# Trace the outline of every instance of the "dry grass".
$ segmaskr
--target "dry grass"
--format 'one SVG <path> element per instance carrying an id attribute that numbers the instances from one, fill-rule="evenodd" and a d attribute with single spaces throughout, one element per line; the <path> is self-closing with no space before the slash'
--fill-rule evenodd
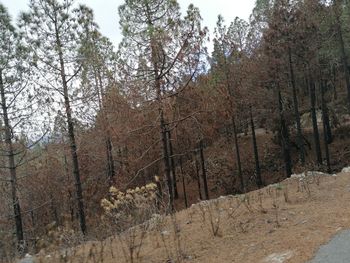
<path id="1" fill-rule="evenodd" d="M 288 251 L 291 258 L 284 262 L 305 262 L 310 259 L 317 248 L 322 244 L 329 240 L 331 236 L 341 229 L 350 228 L 350 211 L 346 206 L 350 200 L 350 174 L 342 174 L 336 177 L 311 178 L 302 182 L 297 179 L 290 179 L 276 185 L 272 185 L 263 189 L 239 196 L 229 196 L 201 203 L 179 212 L 174 216 L 163 217 L 148 228 L 146 233 L 141 228 L 132 233 L 136 239 L 142 239 L 142 246 L 135 248 L 139 251 L 133 262 L 199 262 L 203 263 L 222 262 L 263 262 L 270 254 Z M 118 236 L 114 236 L 102 242 L 90 242 L 78 247 L 38 257 L 38 262 L 52 263 L 67 262 L 75 263 L 82 262 L 101 262 L 105 263 L 126 262 L 123 252 L 122 240 L 128 237 L 128 233 L 124 232 Z"/>

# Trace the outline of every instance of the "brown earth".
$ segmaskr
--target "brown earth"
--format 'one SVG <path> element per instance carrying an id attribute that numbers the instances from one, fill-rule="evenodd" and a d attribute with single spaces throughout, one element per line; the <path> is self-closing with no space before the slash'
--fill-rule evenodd
<path id="1" fill-rule="evenodd" d="M 153 221 L 146 231 L 141 231 L 141 227 L 117 237 L 110 238 L 102 242 L 91 242 L 76 248 L 38 258 L 37 262 L 102 262 L 106 263 L 123 262 L 132 262 L 127 254 L 127 246 L 140 251 L 138 258 L 135 257 L 133 262 L 196 262 L 207 263 L 244 262 L 249 263 L 278 262 L 301 263 L 311 259 L 316 250 L 340 230 L 350 228 L 350 211 L 347 207 L 350 201 L 350 174 L 343 173 L 336 177 L 329 176 L 315 177 L 309 177 L 301 181 L 297 179 L 288 179 L 277 185 L 272 185 L 245 195 L 235 196 L 229 196 L 197 204 L 188 209 L 180 211 L 172 217 L 168 216 L 158 221 Z M 281 260 L 277 261 L 270 256 L 275 253 L 281 254 Z M 127 242 L 126 239 L 131 237 L 135 234 L 134 242 Z M 143 239 L 139 237 L 145 235 Z M 139 244 L 142 239 L 142 245 Z"/>

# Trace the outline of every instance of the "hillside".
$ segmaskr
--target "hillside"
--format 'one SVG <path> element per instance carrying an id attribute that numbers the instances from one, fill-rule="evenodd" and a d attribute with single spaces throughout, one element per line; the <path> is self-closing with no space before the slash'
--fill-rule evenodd
<path id="1" fill-rule="evenodd" d="M 305 262 L 311 258 L 318 247 L 329 240 L 336 233 L 341 230 L 350 228 L 350 210 L 344 207 L 350 200 L 350 173 L 341 173 L 336 176 L 310 176 L 303 179 L 299 178 L 288 179 L 277 185 L 272 185 L 246 195 L 222 197 L 218 199 L 202 202 L 175 214 L 172 218 L 168 216 L 160 220 L 152 220 L 147 229 L 142 245 L 137 246 L 143 231 L 137 230 L 135 238 L 135 250 L 140 250 L 138 258 L 135 256 L 134 262 L 199 262 L 204 263 L 223 262 L 281 262 L 298 263 Z M 120 236 L 107 239 L 102 242 L 90 242 L 79 247 L 70 249 L 60 253 L 52 253 L 38 258 L 38 262 L 128 262 L 121 248 L 127 249 L 127 232 Z"/>
<path id="2" fill-rule="evenodd" d="M 0 262 L 11 262 L 26 255 L 42 255 L 41 262 L 150 262 L 261 262 L 274 253 L 281 253 L 291 261 L 300 262 L 310 258 L 315 248 L 348 223 L 342 206 L 347 197 L 347 176 L 323 178 L 318 177 L 286 179 L 306 171 L 335 173 L 350 163 L 350 0 L 251 0 L 253 8 L 248 20 L 237 17 L 223 17 L 217 10 L 209 16 L 217 23 L 209 27 L 205 18 L 208 7 L 182 0 L 114 0 L 114 17 L 104 16 L 111 28 L 120 29 L 119 44 L 105 36 L 95 13 L 107 7 L 105 0 L 89 6 L 82 0 L 23 0 L 27 8 L 14 17 L 8 12 L 14 0 L 4 0 L 0 5 Z M 215 5 L 221 10 L 234 10 L 248 1 L 223 0 Z"/>

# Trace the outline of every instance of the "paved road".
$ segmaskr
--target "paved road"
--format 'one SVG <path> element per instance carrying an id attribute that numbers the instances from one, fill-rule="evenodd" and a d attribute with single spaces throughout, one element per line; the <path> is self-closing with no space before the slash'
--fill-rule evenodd
<path id="1" fill-rule="evenodd" d="M 343 231 L 335 236 L 329 243 L 322 246 L 320 248 L 317 252 L 315 258 L 312 260 L 308 262 L 311 263 L 350 263 L 350 230 L 345 230 L 347 231 Z"/>

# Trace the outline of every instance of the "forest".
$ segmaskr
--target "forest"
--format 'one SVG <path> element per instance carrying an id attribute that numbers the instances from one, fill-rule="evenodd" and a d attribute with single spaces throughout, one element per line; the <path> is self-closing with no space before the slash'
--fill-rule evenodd
<path id="1" fill-rule="evenodd" d="M 115 12 L 119 14 L 123 39 L 117 47 L 101 33 L 92 9 L 84 5 L 78 5 L 72 0 L 29 0 L 29 10 L 12 19 L 6 7 L 0 4 L 0 261 L 60 246 L 72 246 L 88 240 L 101 240 L 144 222 L 157 214 L 172 214 L 200 201 L 227 195 L 243 194 L 280 181 L 305 171 L 320 171 L 328 174 L 337 173 L 350 162 L 350 2 L 346 0 L 257 0 L 248 22 L 240 18 L 228 22 L 218 14 L 216 29 L 211 33 L 203 23 L 199 9 L 190 3 L 184 15 L 176 0 L 126 0 Z M 208 51 L 209 42 L 213 44 L 213 52 Z"/>

